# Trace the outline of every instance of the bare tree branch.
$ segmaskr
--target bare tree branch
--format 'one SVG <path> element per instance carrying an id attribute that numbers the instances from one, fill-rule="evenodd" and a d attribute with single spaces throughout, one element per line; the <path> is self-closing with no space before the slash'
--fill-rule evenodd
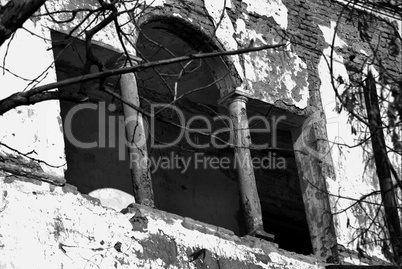
<path id="1" fill-rule="evenodd" d="M 32 98 L 39 93 L 43 93 L 49 90 L 74 84 L 111 76 L 123 74 L 131 72 L 137 72 L 149 68 L 196 59 L 200 59 L 246 53 L 268 49 L 274 49 L 286 46 L 286 44 L 278 44 L 276 45 L 267 45 L 256 47 L 251 47 L 243 49 L 228 51 L 193 54 L 159 61 L 146 63 L 124 68 L 108 70 L 101 72 L 71 78 L 58 82 L 48 84 L 33 88 L 25 92 L 18 92 L 0 101 L 0 115 L 2 115 L 6 112 L 20 105 L 30 105 L 45 100 L 56 99 L 46 95 L 41 98 Z M 64 94 L 60 96 L 67 97 Z M 53 95 L 56 92 L 52 92 Z"/>
<path id="2" fill-rule="evenodd" d="M 47 0 L 8 0 L 4 6 L 0 6 L 0 46 L 19 28 L 21 28 L 24 22 L 36 12 Z"/>
<path id="3" fill-rule="evenodd" d="M 34 171 L 30 169 L 22 167 L 18 165 L 1 162 L 0 163 L 0 170 L 10 173 L 17 176 L 21 176 L 35 179 L 53 184 L 53 185 L 62 186 L 67 182 L 64 178 L 53 176 L 43 172 Z"/>

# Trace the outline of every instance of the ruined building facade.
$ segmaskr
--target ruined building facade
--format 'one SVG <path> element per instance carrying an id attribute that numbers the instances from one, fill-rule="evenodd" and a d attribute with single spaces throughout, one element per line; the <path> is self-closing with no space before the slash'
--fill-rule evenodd
<path id="1" fill-rule="evenodd" d="M 378 196 L 370 197 L 368 208 L 356 203 L 362 196 L 379 190 L 374 164 L 369 165 L 370 149 L 347 146 L 356 144 L 359 125 L 339 108 L 335 88 L 342 94 L 342 85 L 372 72 L 377 80 L 382 79 L 380 67 L 366 60 L 375 54 L 392 77 L 401 77 L 400 40 L 394 38 L 396 30 L 401 32 L 401 16 L 391 10 L 351 4 L 346 1 L 291 0 L 161 1 L 130 2 L 118 7 L 120 12 L 129 6 L 134 11 L 124 13 L 93 36 L 90 53 L 102 64 L 87 65 L 89 50 L 85 38 L 102 17 L 85 19 L 85 10 L 98 8 L 99 2 L 70 0 L 48 3 L 15 34 L 8 45 L 0 47 L 4 70 L 1 76 L 1 99 L 20 91 L 80 77 L 75 83 L 57 84 L 55 90 L 63 94 L 73 93 L 82 99 L 63 98 L 26 106 L 17 106 L 0 117 L 0 268 L 327 268 L 333 265 L 390 265 L 390 246 L 380 241 L 388 236 L 385 227 L 369 224 L 381 202 Z M 147 68 L 151 63 L 192 54 L 188 59 Z M 106 78 L 95 77 L 84 81 L 81 76 L 101 72 L 111 72 Z M 135 72 L 115 73 L 132 67 Z M 49 11 L 52 16 L 39 16 Z"/>

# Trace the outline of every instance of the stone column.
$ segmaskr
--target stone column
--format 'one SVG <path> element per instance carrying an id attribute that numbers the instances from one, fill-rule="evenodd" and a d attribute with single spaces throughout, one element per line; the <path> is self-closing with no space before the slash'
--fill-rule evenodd
<path id="1" fill-rule="evenodd" d="M 333 262 L 340 258 L 337 249 L 337 239 L 330 202 L 328 195 L 326 183 L 326 177 L 331 181 L 334 176 L 334 172 L 332 166 L 331 154 L 326 154 L 330 149 L 327 141 L 318 146 L 316 152 L 314 144 L 318 142 L 316 137 L 324 137 L 325 126 L 321 120 L 312 125 L 307 125 L 305 129 L 295 127 L 292 131 L 292 138 L 294 142 L 295 158 L 298 171 L 306 215 L 312 245 L 315 256 L 324 259 L 334 259 Z M 314 147 L 314 152 L 319 155 L 310 154 L 308 148 Z M 319 151 L 320 146 L 324 148 Z"/>
<path id="2" fill-rule="evenodd" d="M 233 133 L 234 159 L 238 176 L 239 185 L 242 207 L 245 216 L 247 233 L 251 235 L 261 237 L 268 240 L 273 240 L 274 236 L 264 232 L 262 216 L 261 206 L 257 189 L 250 149 L 251 138 L 246 110 L 246 105 L 248 98 L 237 93 L 233 93 L 223 99 L 229 110 L 229 116 L 233 125 Z"/>
<path id="3" fill-rule="evenodd" d="M 124 116 L 126 124 L 126 136 L 129 153 L 131 176 L 136 203 L 152 207 L 154 207 L 154 204 L 152 182 L 148 166 L 148 154 L 144 124 L 142 114 L 128 105 L 123 103 Z M 128 102 L 140 108 L 140 103 L 136 80 L 134 73 L 127 73 L 120 76 L 120 87 L 122 99 L 123 101 Z"/>

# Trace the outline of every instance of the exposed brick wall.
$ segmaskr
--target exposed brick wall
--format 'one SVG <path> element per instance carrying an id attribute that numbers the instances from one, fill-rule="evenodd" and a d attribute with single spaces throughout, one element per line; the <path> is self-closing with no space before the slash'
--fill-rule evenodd
<path id="1" fill-rule="evenodd" d="M 96 200 L 89 200 L 77 193 L 73 186 L 57 187 L 28 178 L 28 183 L 15 180 L 8 174 L 1 174 L 0 179 L 1 188 L 0 223 L 0 248 L 1 252 L 0 265 L 24 267 L 23 253 L 34 259 L 28 262 L 40 267 L 51 265 L 77 268 L 75 264 L 101 263 L 105 260 L 117 268 L 127 268 L 134 266 L 151 266 L 162 267 L 170 265 L 174 268 L 323 268 L 314 258 L 297 255 L 280 250 L 273 244 L 249 237 L 239 238 L 222 229 L 170 214 L 140 207 L 136 211 L 124 215 L 100 206 Z M 232 0 L 232 8 L 225 8 L 232 25 L 236 30 L 238 18 L 244 20 L 249 35 L 254 32 L 268 43 L 278 43 L 286 39 L 291 41 L 291 46 L 284 54 L 270 51 L 254 53 L 253 56 L 239 55 L 239 63 L 244 72 L 250 62 L 266 63 L 258 70 L 252 70 L 254 76 L 260 70 L 265 81 L 259 81 L 248 84 L 245 88 L 253 94 L 254 98 L 274 103 L 308 117 L 312 112 L 311 107 L 322 109 L 320 89 L 323 83 L 318 70 L 323 50 L 329 46 L 321 27 L 331 27 L 333 22 L 341 22 L 337 34 L 347 46 L 335 48 L 336 53 L 342 57 L 348 73 L 353 78 L 360 78 L 365 58 L 364 52 L 369 54 L 373 51 L 363 39 L 369 39 L 372 46 L 379 49 L 377 54 L 384 66 L 392 76 L 400 76 L 401 53 L 399 44 L 393 41 L 393 28 L 379 19 L 358 10 L 343 10 L 343 5 L 335 1 L 303 0 L 282 0 L 287 9 L 288 20 L 286 30 L 273 18 L 247 11 L 246 1 Z M 205 41 L 211 41 L 206 51 L 225 50 L 224 42 L 218 38 L 208 38 L 214 32 L 214 22 L 203 1 L 179 1 L 167 0 L 161 5 L 150 9 L 137 21 L 140 25 L 153 20 L 169 20 L 175 32 L 180 31 L 183 38 L 205 45 Z M 323 261 L 338 262 L 334 226 L 340 234 L 345 223 L 333 223 L 328 213 L 328 199 L 316 191 L 308 190 L 308 184 L 302 181 L 302 191 L 307 193 L 312 203 L 307 211 L 310 224 L 323 233 L 312 236 L 320 245 L 315 247 L 316 254 Z M 300 177 L 320 174 L 320 182 L 325 189 L 325 179 L 333 177 L 334 168 L 327 164 L 321 164 L 321 160 L 305 159 L 309 165 L 314 162 L 312 172 L 300 173 Z M 248 80 L 234 64 L 233 58 L 225 58 L 235 82 L 233 86 L 238 86 Z M 251 44 L 251 39 L 225 29 L 241 49 Z M 324 122 L 320 122 L 312 132 L 311 141 L 327 136 Z M 291 72 L 290 81 L 296 85 L 291 90 L 286 83 L 276 83 L 284 72 Z M 214 243 L 188 242 L 187 231 L 199 239 L 209 237 Z M 198 260 L 191 262 L 188 256 L 201 249 L 208 250 L 202 254 L 204 261 Z M 299 105 L 295 101 L 308 88 L 307 106 Z M 47 27 L 68 33 L 68 26 L 43 24 Z M 314 202 L 326 205 L 314 214 Z M 329 148 L 327 143 L 317 142 L 316 147 L 320 149 Z M 100 40 L 109 45 L 110 35 L 104 34 Z M 229 244 L 234 252 L 229 252 L 220 244 Z M 367 36 L 359 34 L 361 27 L 367 28 Z M 100 235 L 95 232 L 98 225 L 102 228 Z M 71 251 L 77 257 L 78 261 L 71 258 Z M 281 95 L 288 90 L 293 93 L 289 95 Z M 256 40 L 256 45 L 261 45 L 262 40 Z M 265 1 L 273 4 L 281 1 Z M 90 222 L 91 217 L 99 222 Z M 201 33 L 195 36 L 193 30 Z M 272 93 L 278 89 L 278 96 Z M 84 248 L 85 255 L 79 255 Z M 127 242 L 115 238 L 124 238 Z"/>

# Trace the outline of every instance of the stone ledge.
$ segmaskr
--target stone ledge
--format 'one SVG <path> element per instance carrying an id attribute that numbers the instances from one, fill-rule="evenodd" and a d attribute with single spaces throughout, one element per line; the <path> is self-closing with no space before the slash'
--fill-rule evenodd
<path id="1" fill-rule="evenodd" d="M 16 156 L 11 154 L 7 154 L 0 152 L 0 173 L 6 173 L 10 175 L 13 175 L 27 181 L 35 182 L 38 181 L 47 182 L 57 186 L 63 186 L 67 181 L 63 178 L 45 173 L 43 171 L 39 164 L 33 160 L 29 160 L 20 156 Z"/>
<path id="2" fill-rule="evenodd" d="M 206 268 L 223 269 L 236 268 L 269 269 L 273 268 L 290 269 L 324 269 L 324 265 L 312 256 L 305 256 L 280 249 L 274 243 L 249 236 L 239 237 L 229 230 L 181 216 L 136 204 L 132 204 L 125 214 L 102 206 L 95 200 L 91 200 L 77 192 L 71 185 L 71 190 L 66 191 L 64 187 L 55 186 L 45 182 L 41 184 L 31 184 L 18 180 L 6 183 L 4 177 L 0 177 L 0 187 L 3 191 L 0 209 L 0 268 L 84 268 L 89 262 L 99 268 L 176 268 Z M 16 257 L 26 257 L 26 259 L 20 259 Z"/>
<path id="3" fill-rule="evenodd" d="M 240 246 L 259 249 L 265 254 L 256 254 L 262 259 L 269 259 L 269 254 L 274 253 L 278 253 L 284 257 L 295 259 L 307 263 L 314 264 L 315 268 L 322 268 L 318 259 L 312 255 L 308 256 L 287 251 L 279 248 L 277 244 L 248 235 L 241 237 L 236 236 L 232 231 L 224 228 L 209 224 L 186 217 L 184 217 L 171 213 L 152 208 L 138 204 L 131 204 L 130 206 L 139 210 L 142 216 L 146 216 L 150 218 L 162 219 L 168 223 L 173 223 L 178 222 L 186 229 L 204 234 L 213 236 L 225 240 L 230 241 Z"/>
<path id="4" fill-rule="evenodd" d="M 324 268 L 326 269 L 397 269 L 401 267 L 395 266 L 377 265 L 371 265 L 373 266 L 365 265 L 329 265 Z"/>

